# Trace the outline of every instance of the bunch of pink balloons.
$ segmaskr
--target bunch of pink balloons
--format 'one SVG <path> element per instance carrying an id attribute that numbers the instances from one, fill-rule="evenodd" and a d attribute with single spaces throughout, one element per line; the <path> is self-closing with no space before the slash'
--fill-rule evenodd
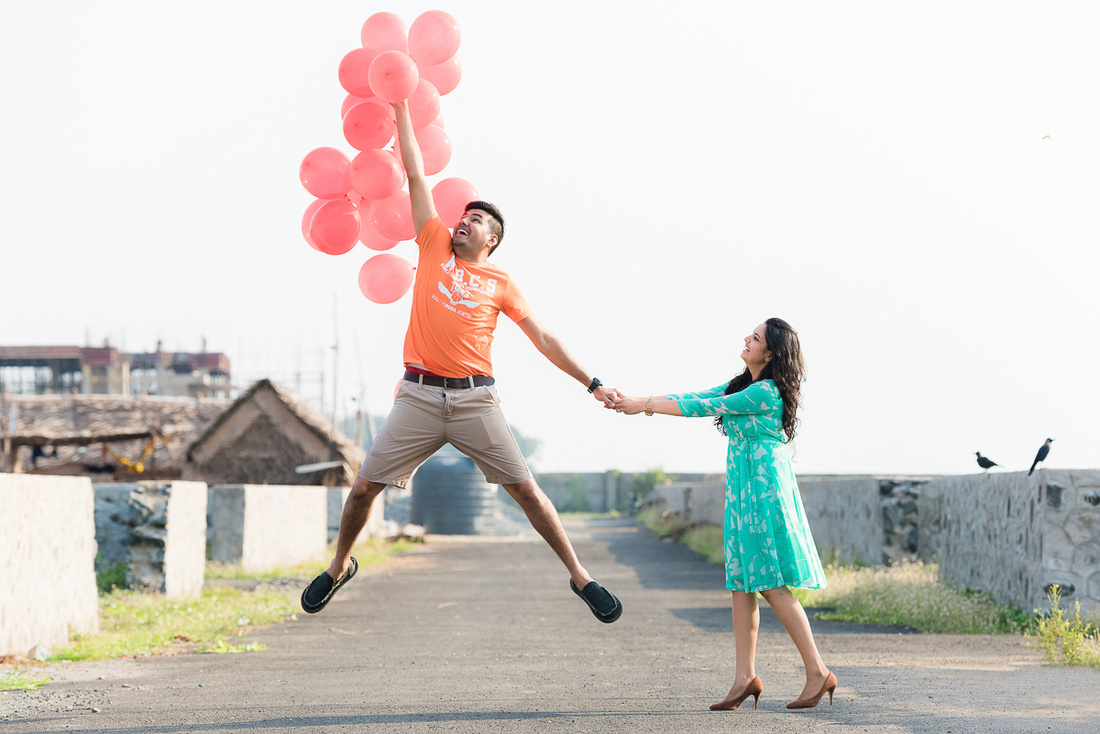
<path id="1" fill-rule="evenodd" d="M 342 127 L 346 142 L 358 152 L 351 159 L 334 147 L 321 147 L 307 153 L 300 166 L 300 182 L 315 199 L 306 209 L 302 222 L 303 237 L 310 246 L 324 254 L 339 255 L 352 251 L 358 243 L 378 252 L 415 238 L 406 174 L 396 139 L 396 124 L 392 103 L 408 100 L 410 116 L 423 156 L 426 176 L 440 174 L 450 162 L 452 147 L 440 115 L 441 98 L 455 89 L 461 77 L 461 65 L 456 54 L 462 37 L 455 19 L 443 10 L 432 10 L 419 15 L 409 27 L 394 13 L 380 12 L 369 16 L 361 30 L 362 47 L 348 52 L 339 63 L 338 79 L 348 94 L 341 107 Z M 412 284 L 414 267 L 402 257 L 388 253 L 370 257 L 360 269 L 358 280 L 361 292 L 374 303 L 391 303 L 401 298 Z M 467 202 L 478 199 L 477 190 L 465 179 L 451 177 L 439 181 L 431 188 L 435 207 L 446 227 L 455 227 Z"/>

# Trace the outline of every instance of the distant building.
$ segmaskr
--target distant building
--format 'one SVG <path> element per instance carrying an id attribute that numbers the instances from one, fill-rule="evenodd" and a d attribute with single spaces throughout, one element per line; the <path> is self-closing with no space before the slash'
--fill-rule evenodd
<path id="1" fill-rule="evenodd" d="M 229 398 L 231 390 L 230 359 L 223 353 L 164 352 L 159 342 L 155 352 L 124 353 L 106 343 L 103 347 L 53 346 L 0 346 L 0 392 L 19 394 L 68 394 L 72 393 L 137 396 L 143 395 L 180 397 Z"/>
<path id="2" fill-rule="evenodd" d="M 331 487 L 351 487 L 367 453 L 332 425 L 324 415 L 296 394 L 268 379 L 257 382 L 201 430 L 186 447 L 182 464 L 183 478 L 217 484 L 323 485 Z"/>
<path id="3" fill-rule="evenodd" d="M 0 393 L 0 443 L 5 448 L 0 453 L 0 472 L 60 475 L 91 476 L 97 482 L 122 482 L 143 479 L 179 479 L 182 473 L 184 452 L 194 437 L 214 421 L 231 402 L 227 399 L 201 399 L 179 397 L 65 394 L 22 394 Z"/>

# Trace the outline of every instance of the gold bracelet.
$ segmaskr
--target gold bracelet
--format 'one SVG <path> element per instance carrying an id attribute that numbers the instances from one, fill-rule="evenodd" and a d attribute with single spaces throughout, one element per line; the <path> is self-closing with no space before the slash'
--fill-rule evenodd
<path id="1" fill-rule="evenodd" d="M 647 402 L 645 410 L 645 414 L 648 416 L 652 416 L 654 414 L 653 407 L 653 399 L 651 395 Z"/>

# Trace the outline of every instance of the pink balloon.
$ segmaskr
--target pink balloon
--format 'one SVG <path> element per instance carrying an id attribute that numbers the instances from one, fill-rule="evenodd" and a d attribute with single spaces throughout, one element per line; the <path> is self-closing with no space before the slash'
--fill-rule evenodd
<path id="1" fill-rule="evenodd" d="M 426 125 L 415 132 L 421 149 L 425 175 L 435 175 L 444 169 L 449 162 L 452 154 L 452 146 L 448 135 L 443 129 L 432 125 Z"/>
<path id="2" fill-rule="evenodd" d="M 348 94 L 345 98 L 341 106 L 341 120 L 345 117 L 348 111 L 357 104 L 369 101 L 372 101 L 381 104 L 387 104 L 378 98 L 373 96 L 365 97 L 359 97 Z"/>
<path id="3" fill-rule="evenodd" d="M 314 213 L 309 226 L 309 239 L 319 251 L 332 255 L 344 254 L 352 249 L 358 240 L 360 229 L 359 213 L 354 205 L 345 199 L 335 199 L 324 202 Z"/>
<path id="4" fill-rule="evenodd" d="M 414 129 L 418 129 L 433 122 L 439 116 L 441 105 L 440 96 L 433 83 L 421 78 L 415 90 L 408 100 L 409 113 Z"/>
<path id="5" fill-rule="evenodd" d="M 360 289 L 370 301 L 380 304 L 391 303 L 401 298 L 408 290 L 414 280 L 414 268 L 409 262 L 396 255 L 384 253 L 372 257 L 364 263 L 359 272 L 358 281 Z"/>
<path id="6" fill-rule="evenodd" d="M 340 84 L 348 93 L 358 97 L 368 97 L 373 96 L 369 82 L 369 69 L 378 52 L 370 49 L 358 48 L 347 53 L 340 62 L 338 70 L 338 76 Z"/>
<path id="7" fill-rule="evenodd" d="M 310 227 L 313 217 L 316 212 L 327 200 L 321 199 L 316 199 L 308 206 L 303 216 L 301 225 L 303 237 L 310 246 L 314 249 L 320 251 L 310 235 Z"/>
<path id="8" fill-rule="evenodd" d="M 370 218 L 371 222 L 379 234 L 388 239 L 399 241 L 411 240 L 415 238 L 416 234 L 412 218 L 410 194 L 404 191 L 400 191 L 389 197 L 372 202 L 370 209 Z"/>
<path id="9" fill-rule="evenodd" d="M 370 16 L 365 22 L 361 31 L 361 40 L 363 46 L 379 52 L 390 50 L 396 50 L 404 53 L 408 53 L 407 30 L 404 21 L 394 13 L 388 12 L 379 12 Z"/>
<path id="10" fill-rule="evenodd" d="M 478 192 L 472 184 L 464 179 L 451 177 L 440 181 L 433 187 L 432 192 L 433 201 L 437 212 L 441 220 L 448 228 L 453 229 L 461 218 L 467 204 L 480 199 Z"/>
<path id="11" fill-rule="evenodd" d="M 456 88 L 461 78 L 462 70 L 461 62 L 457 56 L 453 57 L 439 64 L 430 65 L 418 63 L 418 69 L 422 79 L 426 79 L 435 85 L 440 95 L 446 95 Z"/>
<path id="12" fill-rule="evenodd" d="M 389 250 L 398 244 L 398 240 L 393 240 L 383 237 L 374 226 L 369 217 L 370 202 L 365 200 L 359 208 L 361 220 L 361 228 L 359 237 L 359 241 L 371 250 L 380 251 Z"/>
<path id="13" fill-rule="evenodd" d="M 307 153 L 300 165 L 300 180 L 305 189 L 314 196 L 321 199 L 335 198 L 344 195 L 351 187 L 348 158 L 338 150 L 330 147 L 321 147 Z"/>
<path id="14" fill-rule="evenodd" d="M 389 150 L 371 149 L 362 152 L 355 157 L 350 165 L 350 175 L 352 186 L 364 199 L 376 200 L 386 198 L 398 191 L 404 182 L 404 175 L 401 166 Z"/>
<path id="15" fill-rule="evenodd" d="M 419 81 L 419 74 L 415 62 L 405 53 L 391 50 L 379 53 L 372 62 L 368 74 L 369 84 L 375 95 L 387 102 L 394 103 L 407 99 L 415 90 Z"/>
<path id="16" fill-rule="evenodd" d="M 347 142 L 359 151 L 385 147 L 393 138 L 396 132 L 396 121 L 392 106 L 379 101 L 370 100 L 353 106 L 348 110 L 343 119 L 343 132 Z"/>
<path id="17" fill-rule="evenodd" d="M 417 17 L 409 28 L 408 39 L 410 54 L 418 62 L 430 65 L 439 64 L 454 56 L 460 46 L 461 34 L 457 23 L 451 15 L 441 10 L 430 10 Z"/>

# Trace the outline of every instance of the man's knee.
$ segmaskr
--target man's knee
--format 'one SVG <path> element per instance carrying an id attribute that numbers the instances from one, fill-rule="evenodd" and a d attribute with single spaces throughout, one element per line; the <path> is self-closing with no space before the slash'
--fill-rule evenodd
<path id="1" fill-rule="evenodd" d="M 519 483 L 503 485 L 508 493 L 522 506 L 533 503 L 540 503 L 547 498 L 538 485 L 536 481 L 532 478 Z"/>
<path id="2" fill-rule="evenodd" d="M 353 498 L 357 500 L 367 500 L 372 501 L 387 485 L 366 480 L 361 477 L 357 477 L 354 483 L 349 499 Z"/>

